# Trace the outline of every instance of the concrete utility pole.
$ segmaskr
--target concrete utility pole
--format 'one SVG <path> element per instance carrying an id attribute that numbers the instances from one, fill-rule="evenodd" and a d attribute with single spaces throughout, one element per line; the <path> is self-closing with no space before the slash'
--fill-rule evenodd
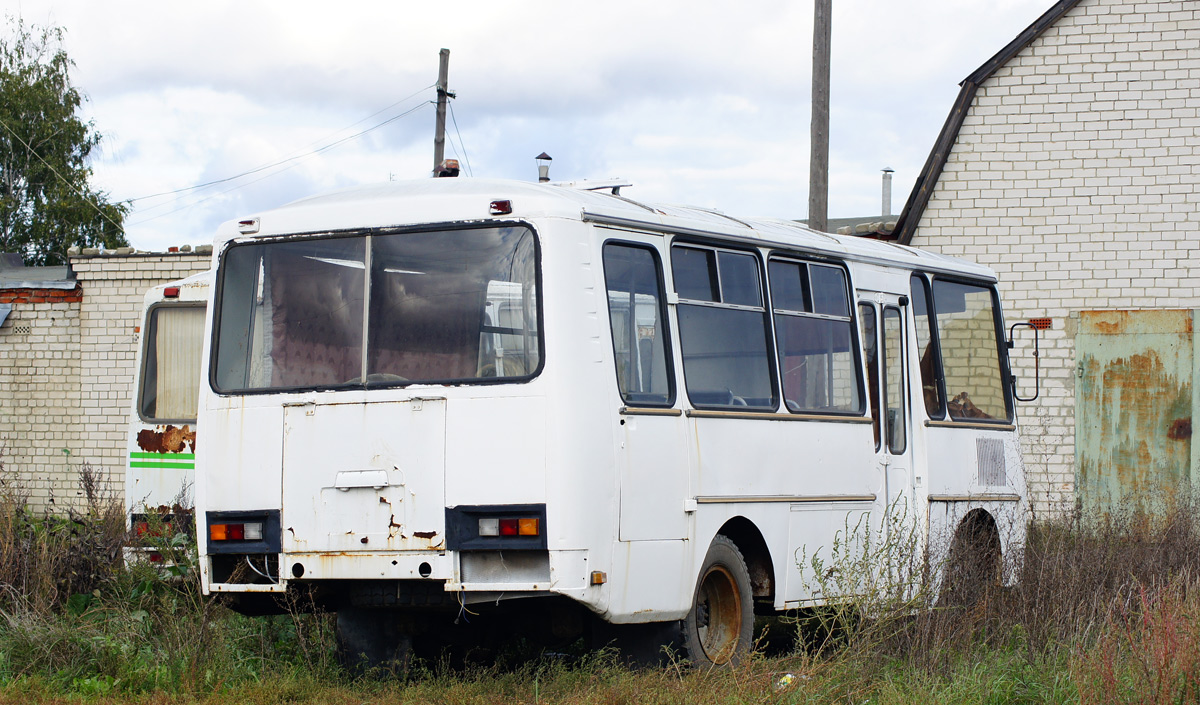
<path id="1" fill-rule="evenodd" d="M 819 231 L 827 231 L 828 199 L 830 68 L 831 24 L 831 0 L 814 0 L 814 22 L 812 74 L 812 109 L 810 137 L 810 169 L 808 226 Z"/>
<path id="2" fill-rule="evenodd" d="M 440 58 L 439 75 L 436 88 L 437 96 L 436 123 L 434 145 L 434 162 L 433 171 L 436 175 L 444 157 L 446 109 L 448 96 L 450 96 L 448 89 L 448 79 L 449 49 L 443 48 L 439 54 Z"/>

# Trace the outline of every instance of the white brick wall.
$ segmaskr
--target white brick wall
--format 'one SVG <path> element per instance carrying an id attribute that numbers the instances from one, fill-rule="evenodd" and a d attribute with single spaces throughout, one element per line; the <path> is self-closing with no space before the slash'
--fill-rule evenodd
<path id="1" fill-rule="evenodd" d="M 1083 0 L 981 85 L 914 235 L 913 245 L 979 261 L 998 270 L 1009 322 L 1051 316 L 1055 324 L 1042 337 L 1042 396 L 1037 403 L 1019 405 L 1032 495 L 1041 512 L 1071 505 L 1074 500 L 1074 338 L 1080 309 L 1200 308 L 1200 87 L 1200 1 L 1155 1 Z M 1031 365 L 1017 367 L 1018 376 L 1032 378 Z"/>
<path id="2" fill-rule="evenodd" d="M 179 253 L 73 257 L 71 261 L 82 295 L 72 302 L 31 301 L 14 303 L 12 312 L 0 329 L 0 461 L 5 465 L 3 476 L 27 490 L 34 508 L 70 506 L 82 499 L 78 471 L 86 461 L 119 493 L 124 479 L 126 431 L 132 395 L 138 319 L 144 293 L 149 287 L 208 269 L 210 258 L 208 254 Z"/>
<path id="3" fill-rule="evenodd" d="M 56 478 L 66 476 L 73 459 L 77 399 L 72 392 L 79 384 L 78 297 L 71 292 L 26 291 L 22 297 L 6 296 L 14 308 L 0 329 L 0 460 L 6 469 L 0 478 L 6 485 L 1 490 L 26 492 L 35 505 L 43 505 L 60 492 Z M 46 301 L 47 292 L 55 299 Z"/>

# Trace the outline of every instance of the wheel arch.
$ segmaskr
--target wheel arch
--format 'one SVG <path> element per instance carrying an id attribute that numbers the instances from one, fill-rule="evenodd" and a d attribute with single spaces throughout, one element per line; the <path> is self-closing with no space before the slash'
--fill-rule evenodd
<path id="1" fill-rule="evenodd" d="M 767 602 L 773 605 L 776 592 L 776 582 L 773 562 L 766 542 L 760 530 L 752 521 L 743 516 L 736 516 L 725 522 L 717 532 L 733 541 L 743 556 L 751 579 L 752 593 L 755 602 Z"/>
<path id="2" fill-rule="evenodd" d="M 967 512 L 954 526 L 952 537 L 938 571 L 937 590 L 938 603 L 966 605 L 973 604 L 988 590 L 1001 584 L 1003 571 L 1004 549 L 998 524 L 993 514 L 984 508 L 976 507 Z"/>
<path id="3" fill-rule="evenodd" d="M 977 541 L 982 541 L 996 550 L 998 554 L 1002 554 L 1003 546 L 1000 535 L 999 526 L 994 516 L 986 509 L 979 506 L 970 510 L 957 524 L 954 531 L 952 543 L 960 541 L 967 542 L 972 545 L 979 545 Z"/>

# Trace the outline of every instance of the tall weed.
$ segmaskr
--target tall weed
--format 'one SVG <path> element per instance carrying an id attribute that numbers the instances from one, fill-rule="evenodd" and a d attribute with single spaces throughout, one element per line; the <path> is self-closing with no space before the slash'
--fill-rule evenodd
<path id="1" fill-rule="evenodd" d="M 7 472 L 0 457 L 0 609 L 27 611 L 43 614 L 63 608 L 73 595 L 88 595 L 115 577 L 121 568 L 121 553 L 126 541 L 125 518 L 122 505 L 90 465 L 84 464 L 80 470 L 80 481 L 86 501 L 81 508 L 69 508 L 65 515 L 35 512 L 30 506 L 29 493 L 13 475 Z"/>
<path id="2" fill-rule="evenodd" d="M 122 501 L 104 488 L 110 486 L 85 464 L 79 478 L 86 504 L 61 516 L 31 510 L 28 493 L 0 467 L 0 686 L 29 681 L 44 682 L 81 695 L 161 691 L 187 693 L 213 692 L 280 673 L 295 672 L 340 677 L 333 662 L 333 624 L 327 615 L 311 614 L 307 605 L 296 605 L 289 615 L 250 619 L 225 610 L 219 598 L 205 598 L 199 590 L 195 541 L 184 527 L 160 523 L 150 514 L 151 527 L 139 536 L 128 533 Z M 125 549 L 131 549 L 143 558 L 125 562 Z M 143 559 L 154 553 L 155 562 Z"/>
<path id="3" fill-rule="evenodd" d="M 1200 699 L 1200 603 L 1196 598 L 1197 585 L 1191 575 L 1180 575 L 1167 584 L 1149 587 L 1142 586 L 1131 593 L 1112 601 L 1103 626 L 1093 643 L 1078 646 L 1071 665 L 1071 671 L 1084 703 L 1140 703 L 1195 702 Z"/>

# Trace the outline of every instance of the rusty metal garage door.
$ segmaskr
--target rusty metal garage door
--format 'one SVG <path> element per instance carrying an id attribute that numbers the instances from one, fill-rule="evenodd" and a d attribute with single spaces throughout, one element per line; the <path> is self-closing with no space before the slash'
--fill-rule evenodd
<path id="1" fill-rule="evenodd" d="M 1169 498 L 1189 481 L 1192 475 L 1193 341 L 1193 310 L 1144 310 L 1136 311 L 1081 311 L 1079 332 L 1076 339 L 1076 490 L 1085 510 L 1106 510 L 1121 502 L 1147 503 Z"/>

